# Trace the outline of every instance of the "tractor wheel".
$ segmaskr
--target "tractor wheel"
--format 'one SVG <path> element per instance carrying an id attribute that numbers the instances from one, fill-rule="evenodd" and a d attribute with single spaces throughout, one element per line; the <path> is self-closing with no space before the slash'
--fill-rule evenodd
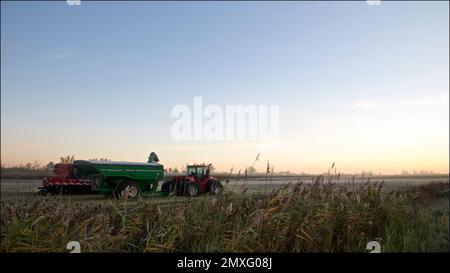
<path id="1" fill-rule="evenodd" d="M 186 186 L 188 182 L 187 181 L 185 182 L 181 182 L 177 181 L 179 182 L 175 182 L 175 192 L 177 196 L 183 196 L 185 192 L 185 184 Z"/>
<path id="2" fill-rule="evenodd" d="M 188 192 L 188 186 L 191 182 L 188 180 L 184 180 L 186 181 L 181 181 L 175 182 L 175 192 L 177 196 L 185 196 L 189 195 Z"/>
<path id="3" fill-rule="evenodd" d="M 170 194 L 174 189 L 174 185 L 173 181 L 168 180 L 170 181 L 166 181 L 162 184 L 161 188 L 161 192 L 168 194 Z"/>
<path id="4" fill-rule="evenodd" d="M 138 183 L 133 181 L 125 181 L 122 186 L 121 189 L 122 191 L 127 189 L 128 186 L 128 197 L 134 199 L 140 197 L 141 193 L 140 187 Z"/>
<path id="5" fill-rule="evenodd" d="M 210 185 L 209 192 L 212 194 L 216 195 L 220 194 L 223 190 L 223 188 L 222 184 L 218 181 L 213 181 Z"/>
<path id="6" fill-rule="evenodd" d="M 194 197 L 198 195 L 200 191 L 199 186 L 197 184 L 190 182 L 191 183 L 187 183 L 187 189 L 186 194 L 191 197 Z"/>

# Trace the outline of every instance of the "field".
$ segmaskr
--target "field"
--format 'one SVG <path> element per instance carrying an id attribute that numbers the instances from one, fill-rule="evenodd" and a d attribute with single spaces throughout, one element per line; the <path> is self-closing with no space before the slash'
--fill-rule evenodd
<path id="1" fill-rule="evenodd" d="M 14 180 L 2 179 L 1 184 L 1 252 L 67 252 L 66 245 L 68 241 L 80 241 L 82 252 L 170 252 L 174 251 L 197 252 L 367 252 L 366 246 L 369 241 L 379 241 L 383 252 L 449 252 L 448 226 L 449 214 L 448 177 L 386 178 L 381 181 L 362 179 L 337 181 L 336 177 L 317 176 L 313 178 L 293 179 L 282 177 L 275 177 L 269 180 L 254 179 L 242 180 L 230 179 L 223 194 L 219 196 L 204 196 L 193 198 L 170 197 L 144 198 L 136 201 L 108 199 L 96 194 L 67 196 L 34 196 L 40 180 Z"/>
<path id="2" fill-rule="evenodd" d="M 229 178 L 225 177 L 220 177 L 222 181 L 229 180 L 227 188 L 233 191 L 238 192 L 242 191 L 244 185 L 248 192 L 259 192 L 271 188 L 276 188 L 288 183 L 297 183 L 295 182 L 311 183 L 315 177 L 313 176 L 306 176 L 302 177 L 294 176 L 289 177 L 283 176 L 277 177 L 273 177 L 265 181 L 264 177 L 255 177 L 244 179 L 242 178 L 238 179 L 234 177 Z M 35 196 L 42 183 L 42 179 L 19 179 L 1 178 L 0 183 L 1 202 L 4 202 L 19 199 L 27 199 L 40 198 Z M 394 176 L 374 177 L 370 181 L 385 181 L 385 189 L 398 190 L 429 183 L 438 182 L 448 182 L 448 176 L 440 175 L 432 176 L 411 176 L 407 177 L 401 176 Z M 101 203 L 106 202 L 102 195 L 90 195 L 60 196 L 61 199 L 79 200 L 97 202 Z M 360 177 L 356 178 L 348 177 L 340 180 L 340 184 L 347 182 L 355 182 L 352 184 L 358 184 L 368 181 Z"/>

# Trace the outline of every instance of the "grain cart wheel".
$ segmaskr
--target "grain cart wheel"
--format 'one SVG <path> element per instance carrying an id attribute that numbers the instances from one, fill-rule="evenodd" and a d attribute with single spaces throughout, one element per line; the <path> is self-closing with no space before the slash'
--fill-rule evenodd
<path id="1" fill-rule="evenodd" d="M 140 187 L 138 183 L 133 181 L 126 181 L 123 183 L 122 190 L 123 191 L 127 189 L 128 193 L 128 197 L 131 198 L 135 199 L 139 197 L 141 193 Z M 128 186 L 128 190 L 127 188 Z"/>
<path id="2" fill-rule="evenodd" d="M 198 195 L 200 190 L 198 185 L 194 183 L 190 182 L 191 183 L 187 183 L 187 195 L 191 197 L 194 197 Z"/>
<path id="3" fill-rule="evenodd" d="M 48 192 L 46 192 L 48 191 L 44 189 L 40 189 L 38 192 L 38 195 L 41 196 L 46 196 Z"/>
<path id="4" fill-rule="evenodd" d="M 110 197 L 114 196 L 114 192 L 112 191 L 105 191 L 104 193 L 103 191 L 103 196 L 107 198 L 112 198 Z M 118 195 L 115 196 L 119 197 Z"/>
<path id="5" fill-rule="evenodd" d="M 221 193 L 222 193 L 223 189 L 223 188 L 222 184 L 218 181 L 212 181 L 210 187 L 209 192 L 212 194 L 217 195 Z"/>

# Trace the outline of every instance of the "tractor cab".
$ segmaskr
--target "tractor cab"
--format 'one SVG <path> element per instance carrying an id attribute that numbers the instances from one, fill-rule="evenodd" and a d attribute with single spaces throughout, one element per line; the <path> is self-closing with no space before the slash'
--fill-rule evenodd
<path id="1" fill-rule="evenodd" d="M 202 164 L 198 165 L 188 165 L 187 168 L 187 175 L 190 176 L 195 177 L 198 179 L 203 179 L 207 177 L 209 177 L 210 172 L 210 168 L 211 164 L 208 165 Z"/>

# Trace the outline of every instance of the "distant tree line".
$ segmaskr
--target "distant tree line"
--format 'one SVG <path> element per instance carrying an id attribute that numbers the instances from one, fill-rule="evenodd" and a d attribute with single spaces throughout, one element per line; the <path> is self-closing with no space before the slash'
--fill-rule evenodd
<path id="1" fill-rule="evenodd" d="M 74 155 L 68 155 L 60 157 L 60 161 L 56 163 L 51 161 L 46 164 L 44 164 L 38 161 L 30 162 L 29 163 L 10 166 L 6 166 L 0 162 L 1 172 L 1 178 L 15 178 L 19 179 L 21 178 L 32 179 L 37 179 L 46 176 L 50 175 L 53 171 L 55 164 L 60 163 L 72 163 L 76 160 Z M 110 161 L 110 159 L 104 158 L 97 159 L 89 159 L 91 160 Z"/>

